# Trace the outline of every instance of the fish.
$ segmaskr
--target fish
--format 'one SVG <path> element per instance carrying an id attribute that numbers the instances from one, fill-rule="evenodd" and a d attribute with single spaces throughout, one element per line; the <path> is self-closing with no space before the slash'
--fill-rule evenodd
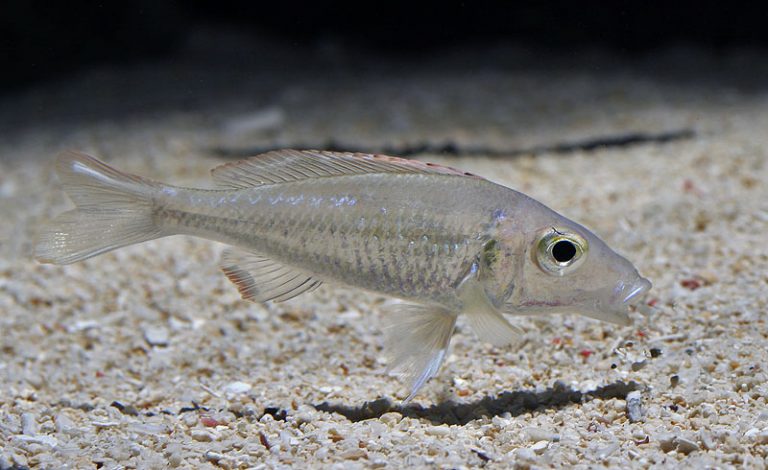
<path id="1" fill-rule="evenodd" d="M 510 322 L 508 316 L 560 313 L 576 314 L 621 325 L 631 324 L 629 311 L 652 287 L 628 259 L 618 254 L 592 232 L 524 194 L 468 172 L 441 165 L 381 155 L 310 150 L 279 150 L 218 166 L 211 171 L 216 189 L 197 189 L 174 186 L 120 171 L 95 158 L 77 151 L 68 151 L 57 157 L 56 170 L 63 189 L 76 206 L 42 227 L 35 248 L 35 257 L 40 263 L 70 264 L 122 247 L 177 234 L 206 238 L 229 245 L 221 257 L 220 269 L 236 286 L 243 299 L 256 302 L 286 301 L 327 283 L 347 285 L 401 300 L 383 312 L 390 372 L 401 377 L 408 386 L 407 403 L 436 375 L 446 356 L 458 317 L 463 314 L 480 340 L 502 348 L 520 344 L 522 330 Z"/>

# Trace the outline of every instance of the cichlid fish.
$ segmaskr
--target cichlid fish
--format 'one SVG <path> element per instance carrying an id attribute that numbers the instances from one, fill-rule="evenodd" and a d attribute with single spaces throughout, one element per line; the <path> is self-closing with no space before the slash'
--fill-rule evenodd
<path id="1" fill-rule="evenodd" d="M 247 301 L 285 301 L 327 282 L 346 284 L 410 301 L 395 307 L 389 316 L 390 369 L 410 382 L 409 401 L 438 370 L 445 356 L 458 315 L 465 314 L 479 338 L 499 346 L 514 343 L 522 333 L 503 316 L 554 313 L 575 313 L 624 325 L 629 323 L 628 308 L 652 287 L 628 260 L 616 253 L 590 231 L 523 194 L 471 174 L 443 166 L 377 155 L 312 151 L 283 150 L 216 167 L 211 174 L 221 189 L 211 190 L 176 187 L 118 171 L 91 156 L 69 151 L 58 158 L 57 169 L 61 184 L 77 207 L 57 217 L 40 233 L 35 256 L 42 263 L 69 264 L 121 247 L 174 234 L 198 236 L 232 245 L 223 255 L 221 268 Z"/>

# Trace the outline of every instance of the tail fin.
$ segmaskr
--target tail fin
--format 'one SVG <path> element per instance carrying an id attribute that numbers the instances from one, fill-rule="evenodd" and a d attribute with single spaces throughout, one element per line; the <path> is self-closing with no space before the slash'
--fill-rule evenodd
<path id="1" fill-rule="evenodd" d="M 35 250 L 35 258 L 41 263 L 70 264 L 121 247 L 157 238 L 164 235 L 152 220 L 152 196 L 159 184 L 139 177 L 123 173 L 90 156 L 79 152 L 69 151 L 60 155 L 57 160 L 57 173 L 65 191 L 76 205 L 76 209 L 63 213 L 45 226 L 39 234 Z"/>

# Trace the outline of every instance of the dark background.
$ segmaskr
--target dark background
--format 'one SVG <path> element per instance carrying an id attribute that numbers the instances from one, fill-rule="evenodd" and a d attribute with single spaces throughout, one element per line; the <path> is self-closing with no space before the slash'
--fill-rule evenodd
<path id="1" fill-rule="evenodd" d="M 370 58 L 408 60 L 448 50 L 512 44 L 561 55 L 594 47 L 624 56 L 647 56 L 662 48 L 681 46 L 701 48 L 716 54 L 737 48 L 768 48 L 768 9 L 755 1 L 754 6 L 735 5 L 731 2 L 547 2 L 523 4 L 512 2 L 356 2 L 352 8 L 331 2 L 243 2 L 228 0 L 212 2 L 187 2 L 163 0 L 137 0 L 125 2 L 54 2 L 11 0 L 0 3 L 0 53 L 5 66 L 0 76 L 1 93 L 8 93 L 71 74 L 90 66 L 167 60 L 189 52 L 189 38 L 205 28 L 250 35 L 299 50 L 328 52 L 339 46 Z M 227 47 L 213 48 L 219 60 L 227 60 Z M 232 50 L 232 59 L 242 61 L 243 55 Z"/>

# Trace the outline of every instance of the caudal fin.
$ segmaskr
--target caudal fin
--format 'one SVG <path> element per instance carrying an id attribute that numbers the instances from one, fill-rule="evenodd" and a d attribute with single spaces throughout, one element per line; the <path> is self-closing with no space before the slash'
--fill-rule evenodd
<path id="1" fill-rule="evenodd" d="M 76 205 L 76 209 L 65 212 L 47 224 L 39 234 L 35 250 L 35 258 L 41 263 L 70 264 L 121 247 L 157 238 L 164 235 L 152 220 L 152 197 L 159 184 L 139 177 L 123 173 L 84 153 L 69 151 L 60 155 L 57 160 L 57 172 L 64 190 Z"/>

